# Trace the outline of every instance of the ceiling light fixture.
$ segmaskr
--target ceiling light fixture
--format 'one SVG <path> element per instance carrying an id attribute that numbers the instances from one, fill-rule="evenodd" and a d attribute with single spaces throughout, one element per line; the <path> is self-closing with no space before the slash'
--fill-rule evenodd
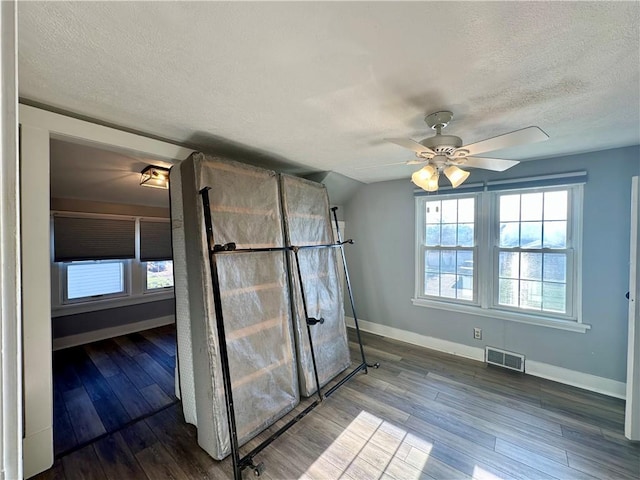
<path id="1" fill-rule="evenodd" d="M 450 165 L 443 170 L 444 173 L 451 183 L 453 188 L 455 188 L 462 184 L 466 180 L 470 174 L 470 172 L 461 169 L 454 165 Z"/>
<path id="2" fill-rule="evenodd" d="M 428 183 L 432 176 L 437 173 L 436 168 L 431 165 L 427 165 L 419 170 L 413 173 L 411 178 L 413 183 L 423 189 L 427 190 Z"/>
<path id="3" fill-rule="evenodd" d="M 438 190 L 439 186 L 438 187 L 439 174 L 437 171 L 427 182 L 425 190 L 429 192 L 434 192 Z"/>
<path id="4" fill-rule="evenodd" d="M 155 188 L 168 189 L 169 183 L 169 169 L 162 167 L 151 165 L 149 165 L 142 170 L 140 180 L 140 185 Z"/>
<path id="5" fill-rule="evenodd" d="M 455 188 L 462 184 L 469 176 L 470 172 L 461 169 L 454 165 L 445 166 L 444 164 L 434 165 L 428 164 L 421 169 L 413 173 L 411 179 L 413 183 L 424 190 L 430 192 L 434 192 L 438 190 L 438 182 L 440 173 L 444 173 L 451 183 L 452 187 Z"/>

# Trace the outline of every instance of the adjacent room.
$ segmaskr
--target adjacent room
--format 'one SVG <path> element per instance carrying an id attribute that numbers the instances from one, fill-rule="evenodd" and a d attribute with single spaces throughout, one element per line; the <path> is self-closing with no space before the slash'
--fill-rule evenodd
<path id="1" fill-rule="evenodd" d="M 15 105 L 19 139 L 15 166 L 20 281 L 2 286 L 19 299 L 14 327 L 22 349 L 18 362 L 4 364 L 19 376 L 13 389 L 3 383 L 3 438 L 10 438 L 3 463 L 14 478 L 128 478 L 407 479 L 636 479 L 640 477 L 640 330 L 638 248 L 640 153 L 640 3 L 632 2 L 363 2 L 3 2 L 3 75 L 17 64 Z"/>

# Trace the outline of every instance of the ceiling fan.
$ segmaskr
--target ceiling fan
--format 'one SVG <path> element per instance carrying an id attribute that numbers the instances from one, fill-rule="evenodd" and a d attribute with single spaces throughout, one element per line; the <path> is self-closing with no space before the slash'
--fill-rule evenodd
<path id="1" fill-rule="evenodd" d="M 413 183 L 427 191 L 437 191 L 439 176 L 443 173 L 449 179 L 454 189 L 462 184 L 471 173 L 460 168 L 460 166 L 498 171 L 503 171 L 519 163 L 519 161 L 480 157 L 474 156 L 483 153 L 515 146 L 543 141 L 549 139 L 548 135 L 536 126 L 532 126 L 463 146 L 462 138 L 451 135 L 442 135 L 441 130 L 447 126 L 453 117 L 453 113 L 449 111 L 441 111 L 427 115 L 424 120 L 430 128 L 436 131 L 436 135 L 417 142 L 411 139 L 389 138 L 385 140 L 416 152 L 417 159 L 404 162 L 409 165 L 427 163 L 423 168 L 413 173 L 411 178 Z"/>

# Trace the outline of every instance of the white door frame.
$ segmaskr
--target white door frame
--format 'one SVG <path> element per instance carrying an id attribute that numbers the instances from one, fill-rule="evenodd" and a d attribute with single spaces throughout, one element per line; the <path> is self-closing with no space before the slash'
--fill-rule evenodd
<path id="1" fill-rule="evenodd" d="M 49 143 L 51 138 L 62 138 L 69 141 L 137 154 L 146 158 L 174 163 L 185 158 L 192 153 L 190 149 L 24 105 L 19 105 L 21 155 L 20 166 L 25 175 L 21 175 L 22 201 L 21 217 L 22 225 L 22 286 L 23 310 L 24 418 L 24 477 L 28 478 L 51 467 L 53 463 L 53 407 L 51 357 L 52 348 L 50 286 L 51 280 L 49 215 L 50 190 L 49 179 Z"/>
<path id="2" fill-rule="evenodd" d="M 640 248 L 638 230 L 640 219 L 640 199 L 638 191 L 638 176 L 633 176 L 632 180 L 631 203 L 630 265 L 629 298 L 628 323 L 627 379 L 626 384 L 625 429 L 625 436 L 631 440 L 640 440 L 640 300 L 640 270 L 638 262 L 640 259 L 638 255 Z"/>
<path id="3" fill-rule="evenodd" d="M 22 478 L 22 406 L 21 319 L 20 224 L 18 140 L 17 116 L 18 102 L 17 73 L 17 1 L 0 1 L 0 29 L 2 33 L 0 40 L 0 149 L 1 153 L 0 170 L 0 370 L 0 449 L 2 453 L 0 460 L 0 471 L 3 478 Z"/>

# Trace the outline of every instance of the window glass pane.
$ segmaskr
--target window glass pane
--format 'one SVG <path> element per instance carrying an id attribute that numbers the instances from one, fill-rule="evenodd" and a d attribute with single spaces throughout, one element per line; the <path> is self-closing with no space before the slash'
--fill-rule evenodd
<path id="1" fill-rule="evenodd" d="M 473 271 L 474 267 L 473 256 L 473 251 L 457 251 L 457 273 L 458 273 L 456 286 L 457 290 L 457 298 L 460 298 L 468 300 L 473 300 Z"/>
<path id="2" fill-rule="evenodd" d="M 442 223 L 457 223 L 457 199 L 452 199 L 450 200 L 446 200 L 442 201 Z"/>
<path id="3" fill-rule="evenodd" d="M 567 221 L 545 221 L 544 223 L 543 246 L 547 248 L 566 248 L 567 232 Z"/>
<path id="4" fill-rule="evenodd" d="M 428 250 L 425 254 L 426 264 L 426 271 L 439 273 L 440 269 L 440 255 L 439 251 Z"/>
<path id="5" fill-rule="evenodd" d="M 473 299 L 473 276 L 459 275 L 458 278 L 457 298 L 472 301 Z"/>
<path id="6" fill-rule="evenodd" d="M 548 281 L 566 283 L 566 254 L 544 254 L 543 263 L 544 281 Z"/>
<path id="7" fill-rule="evenodd" d="M 463 223 L 471 223 L 475 221 L 475 198 L 466 198 L 464 199 L 458 199 L 458 222 Z"/>
<path id="8" fill-rule="evenodd" d="M 458 233 L 457 246 L 465 246 L 469 247 L 474 246 L 475 242 L 474 241 L 474 223 L 467 224 L 458 224 Z"/>
<path id="9" fill-rule="evenodd" d="M 426 222 L 429 224 L 439 224 L 441 220 L 441 201 L 430 201 L 426 203 Z"/>
<path id="10" fill-rule="evenodd" d="M 171 260 L 166 261 L 162 261 L 146 262 L 146 289 L 148 290 L 160 288 L 171 287 L 173 286 L 173 265 Z"/>
<path id="11" fill-rule="evenodd" d="M 543 193 L 539 192 L 540 193 L 535 193 L 523 194 L 521 197 L 521 221 L 542 220 Z"/>
<path id="12" fill-rule="evenodd" d="M 566 313 L 566 284 L 549 283 L 545 282 L 543 285 L 543 309 L 546 311 L 550 311 L 562 313 Z"/>
<path id="13" fill-rule="evenodd" d="M 442 274 L 441 277 L 440 292 L 440 296 L 450 298 L 456 298 L 456 274 Z"/>
<path id="14" fill-rule="evenodd" d="M 125 288 L 124 279 L 124 266 L 122 261 L 112 262 L 97 262 L 87 262 L 71 263 L 67 265 L 67 299 L 71 300 L 80 298 L 121 293 L 124 293 Z"/>
<path id="15" fill-rule="evenodd" d="M 456 251 L 441 251 L 441 272 L 446 273 L 456 273 Z"/>
<path id="16" fill-rule="evenodd" d="M 542 244 L 542 222 L 521 222 L 521 237 L 520 246 L 523 248 L 540 248 Z"/>
<path id="17" fill-rule="evenodd" d="M 457 242 L 456 241 L 456 224 L 442 224 L 442 230 L 441 245 L 446 246 L 456 246 Z"/>
<path id="18" fill-rule="evenodd" d="M 534 280 L 538 281 L 542 280 L 542 253 L 529 253 L 523 252 L 520 257 L 521 263 L 521 279 Z"/>
<path id="19" fill-rule="evenodd" d="M 500 247 L 506 247 L 506 248 L 519 246 L 519 237 L 520 233 L 519 228 L 519 223 L 513 222 L 507 223 L 500 223 Z"/>
<path id="20" fill-rule="evenodd" d="M 542 306 L 542 282 L 528 281 L 524 280 L 520 282 L 520 307 L 532 309 L 541 310 Z"/>
<path id="21" fill-rule="evenodd" d="M 519 253 L 515 252 L 500 252 L 499 257 L 499 276 L 502 278 L 513 278 L 515 279 L 519 278 Z"/>
<path id="22" fill-rule="evenodd" d="M 429 272 L 425 272 L 424 294 L 427 295 L 439 296 L 439 291 L 440 277 L 438 273 Z"/>
<path id="23" fill-rule="evenodd" d="M 520 219 L 520 195 L 504 195 L 500 197 L 499 203 L 500 205 L 500 222 L 519 221 Z"/>
<path id="24" fill-rule="evenodd" d="M 565 189 L 564 191 L 546 192 L 544 194 L 544 220 L 567 220 L 567 201 L 568 193 Z"/>
<path id="25" fill-rule="evenodd" d="M 499 279 L 499 302 L 501 305 L 514 306 L 518 306 L 518 288 L 519 280 Z"/>
<path id="26" fill-rule="evenodd" d="M 434 246 L 440 244 L 440 224 L 433 225 L 429 224 L 426 227 L 426 245 Z"/>

